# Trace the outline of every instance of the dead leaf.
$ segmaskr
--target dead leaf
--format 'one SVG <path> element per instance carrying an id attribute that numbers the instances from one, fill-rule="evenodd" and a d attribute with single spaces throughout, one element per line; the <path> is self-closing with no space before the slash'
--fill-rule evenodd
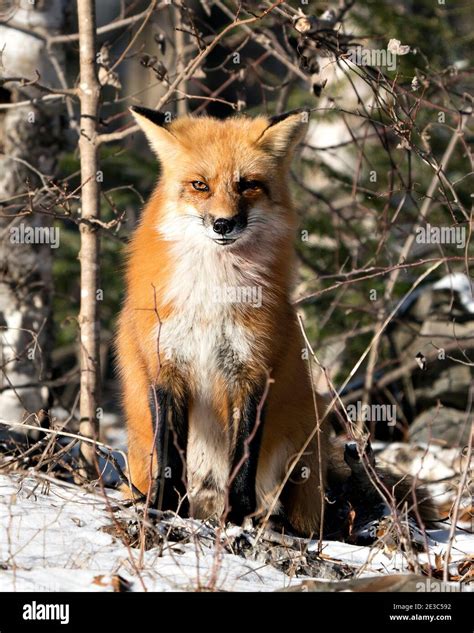
<path id="1" fill-rule="evenodd" d="M 127 580 L 121 576 L 117 574 L 112 577 L 112 586 L 114 592 L 127 592 L 131 590 L 132 583 Z"/>
<path id="2" fill-rule="evenodd" d="M 93 580 L 93 584 L 104 587 L 108 585 L 108 583 L 107 582 L 103 582 L 104 576 L 105 575 L 97 575 L 99 576 L 95 576 Z"/>
<path id="3" fill-rule="evenodd" d="M 393 38 L 391 38 L 387 46 L 387 50 L 392 53 L 400 56 L 408 54 L 410 51 L 410 46 L 401 44 L 400 40 Z"/>

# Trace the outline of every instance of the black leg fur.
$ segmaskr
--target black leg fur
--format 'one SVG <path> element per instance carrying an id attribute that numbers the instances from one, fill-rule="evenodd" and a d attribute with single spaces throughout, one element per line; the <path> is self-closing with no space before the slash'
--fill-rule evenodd
<path id="1" fill-rule="evenodd" d="M 261 399 L 261 394 L 254 394 L 249 396 L 243 409 L 243 414 L 239 422 L 237 440 L 232 461 L 231 474 L 235 474 L 229 489 L 229 502 L 230 510 L 227 518 L 237 524 L 241 524 L 246 517 L 254 513 L 256 509 L 256 478 L 259 454 L 264 421 L 264 406 L 258 420 L 258 409 Z M 245 459 L 246 445 L 249 455 Z"/>
<path id="2" fill-rule="evenodd" d="M 407 505 L 410 520 L 417 524 L 421 518 L 421 523 L 430 522 L 436 519 L 436 513 L 430 497 L 424 487 L 417 484 L 415 489 L 412 477 L 398 477 L 376 466 L 375 458 L 369 441 L 364 448 L 364 459 L 362 460 L 356 445 L 352 443 L 338 444 L 330 459 L 328 498 L 330 502 L 327 506 L 325 532 L 327 538 L 345 538 L 344 527 L 348 521 L 350 512 L 355 510 L 355 523 L 351 527 L 352 531 L 357 532 L 358 528 L 391 514 L 391 505 L 393 498 L 400 511 Z M 370 471 L 380 479 L 379 490 L 372 481 Z"/>
<path id="3" fill-rule="evenodd" d="M 158 463 L 158 473 L 155 487 L 156 491 L 154 505 L 157 509 L 177 511 L 180 499 L 186 496 L 186 451 L 188 432 L 188 413 L 186 404 L 176 400 L 171 392 L 152 385 L 149 396 L 150 408 L 155 432 Z M 188 515 L 189 505 L 186 498 L 180 505 L 180 515 Z"/>

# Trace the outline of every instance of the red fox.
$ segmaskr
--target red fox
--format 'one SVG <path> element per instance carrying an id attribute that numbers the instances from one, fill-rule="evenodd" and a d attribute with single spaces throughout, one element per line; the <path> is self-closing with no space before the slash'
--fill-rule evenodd
<path id="1" fill-rule="evenodd" d="M 290 297 L 294 274 L 294 243 L 297 220 L 289 195 L 288 174 L 293 151 L 308 129 L 308 112 L 303 109 L 272 118 L 239 116 L 228 119 L 182 117 L 168 123 L 162 113 L 135 106 L 131 111 L 161 163 L 161 175 L 129 247 L 124 305 L 119 319 L 118 356 L 129 435 L 129 472 L 133 485 L 144 494 L 155 481 L 156 504 L 163 509 L 178 509 L 199 518 L 224 516 L 239 524 L 246 516 L 280 513 L 296 532 L 307 536 L 319 531 L 326 483 L 329 443 L 329 430 L 322 399 L 314 392 L 303 352 L 305 345 Z"/>

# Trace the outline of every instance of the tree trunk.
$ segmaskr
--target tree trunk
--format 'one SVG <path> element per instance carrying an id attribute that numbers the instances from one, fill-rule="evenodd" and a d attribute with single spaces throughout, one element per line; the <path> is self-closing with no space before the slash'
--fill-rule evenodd
<path id="1" fill-rule="evenodd" d="M 175 60 L 176 71 L 178 75 L 183 72 L 186 64 L 185 54 L 186 38 L 183 30 L 183 26 L 181 10 L 180 6 L 174 6 L 174 28 Z M 177 116 L 183 116 L 187 114 L 187 100 L 184 96 L 187 90 L 187 83 L 184 79 L 180 85 L 180 89 L 184 94 L 177 98 Z"/>
<path id="2" fill-rule="evenodd" d="M 22 102 L 46 94 L 33 85 L 25 86 L 8 78 L 25 78 L 58 89 L 58 80 L 43 36 L 54 35 L 60 31 L 64 23 L 65 3 L 61 0 L 45 0 L 33 4 L 25 0 L 16 0 L 8 5 L 10 20 L 0 26 L 0 46 L 3 50 L 0 67 L 0 362 L 0 419 L 14 423 L 27 420 L 34 424 L 34 413 L 47 406 L 48 390 L 40 384 L 46 378 L 50 368 L 51 334 L 50 322 L 52 291 L 52 248 L 56 247 L 60 235 L 50 230 L 52 226 L 47 216 L 27 212 L 35 203 L 37 198 L 20 195 L 41 186 L 54 175 L 61 134 L 60 114 L 63 108 L 61 97 L 22 106 L 14 106 L 14 102 Z M 38 38 L 25 30 L 42 34 Z M 57 63 L 61 64 L 61 58 L 57 56 Z"/>
<path id="3" fill-rule="evenodd" d="M 79 143 L 81 167 L 81 217 L 88 222 L 81 222 L 81 249 L 80 253 L 81 273 L 81 303 L 79 319 L 80 329 L 81 388 L 80 403 L 80 433 L 89 438 L 98 439 L 99 427 L 100 369 L 100 328 L 97 291 L 99 275 L 99 234 L 93 222 L 100 216 L 100 194 L 97 134 L 100 94 L 100 86 L 97 75 L 96 44 L 96 21 L 94 0 L 77 0 L 78 12 L 80 61 L 80 79 L 79 90 L 81 106 L 80 133 Z M 82 443 L 81 450 L 84 465 L 89 475 L 95 472 L 95 448 L 89 443 Z"/>

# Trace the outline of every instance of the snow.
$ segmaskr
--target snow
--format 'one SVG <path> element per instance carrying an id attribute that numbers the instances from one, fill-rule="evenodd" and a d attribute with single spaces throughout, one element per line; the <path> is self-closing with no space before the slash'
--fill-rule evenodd
<path id="1" fill-rule="evenodd" d="M 88 493 L 78 487 L 49 481 L 45 484 L 33 477 L 22 479 L 18 475 L 0 476 L 0 557 L 2 562 L 0 574 L 0 591 L 112 591 L 112 577 L 118 574 L 131 583 L 132 590 L 168 591 L 173 590 L 193 590 L 210 587 L 220 590 L 247 591 L 283 589 L 293 581 L 277 569 L 227 553 L 221 557 L 217 551 L 198 544 L 170 544 L 161 555 L 158 548 L 145 551 L 141 566 L 139 549 L 129 549 L 116 538 L 102 530 L 113 522 L 107 502 L 99 495 Z M 119 499 L 118 493 L 107 491 L 109 504 L 115 504 Z"/>
<path id="2" fill-rule="evenodd" d="M 359 546 L 346 543 L 331 541 L 323 541 L 323 555 L 360 568 L 360 575 L 367 576 L 397 572 L 410 572 L 409 561 L 399 550 L 391 551 L 386 548 Z M 417 557 L 419 564 L 433 562 L 436 555 L 443 556 L 446 552 L 449 535 L 449 530 L 445 529 L 428 530 L 429 544 L 429 552 L 418 553 Z M 456 534 L 451 553 L 451 561 L 452 565 L 470 556 L 474 556 L 474 536 L 459 529 Z M 316 549 L 316 544 L 308 546 L 310 551 Z"/>
<path id="3" fill-rule="evenodd" d="M 292 577 L 270 565 L 233 554 L 219 544 L 222 540 L 210 538 L 211 530 L 197 520 L 176 518 L 176 525 L 190 527 L 197 537 L 183 542 L 165 541 L 162 547 L 154 547 L 144 552 L 141 560 L 139 548 L 127 547 L 121 540 L 103 529 L 112 525 L 115 516 L 125 520 L 134 518 L 134 508 L 123 508 L 117 491 L 108 490 L 106 499 L 100 491 L 88 492 L 80 487 L 51 479 L 36 473 L 25 476 L 14 473 L 0 476 L 0 591 L 112 591 L 119 575 L 132 591 L 208 590 L 233 591 L 276 591 L 302 582 L 308 576 Z M 322 559 L 337 561 L 354 569 L 359 577 L 408 572 L 408 561 L 402 553 L 377 546 L 363 547 L 340 542 L 323 541 Z M 449 528 L 430 531 L 430 552 L 418 554 L 418 562 L 422 563 L 446 552 Z M 451 565 L 474 554 L 474 536 L 460 529 L 453 544 Z M 224 537 L 234 538 L 243 532 L 242 528 L 230 527 Z M 298 540 L 304 542 L 310 552 L 316 552 L 318 543 Z"/>

